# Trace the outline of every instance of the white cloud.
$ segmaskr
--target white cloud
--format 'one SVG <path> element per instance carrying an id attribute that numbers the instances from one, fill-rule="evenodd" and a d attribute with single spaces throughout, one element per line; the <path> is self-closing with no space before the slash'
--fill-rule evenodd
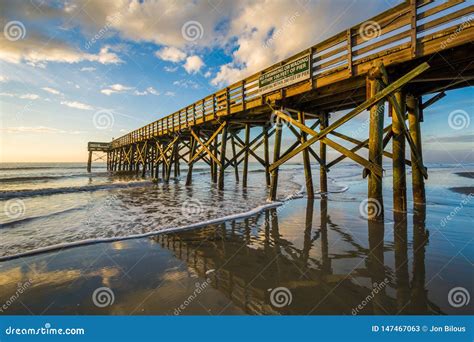
<path id="1" fill-rule="evenodd" d="M 9 79 L 5 76 L 0 75 L 0 83 L 3 83 L 8 81 Z"/>
<path id="2" fill-rule="evenodd" d="M 91 72 L 96 70 L 96 68 L 92 67 L 82 67 L 80 70 L 80 71 L 85 72 Z"/>
<path id="3" fill-rule="evenodd" d="M 157 57 L 165 61 L 169 61 L 175 63 L 182 61 L 186 58 L 186 53 L 179 49 L 171 46 L 172 47 L 165 47 L 160 50 L 156 51 L 155 54 Z"/>
<path id="4" fill-rule="evenodd" d="M 178 80 L 173 82 L 173 85 L 184 88 L 188 88 L 197 89 L 199 88 L 199 86 L 195 81 L 191 80 L 187 80 L 181 79 L 183 80 Z"/>
<path id="5" fill-rule="evenodd" d="M 36 100 L 40 98 L 40 96 L 36 94 L 22 94 L 24 95 L 19 95 L 20 100 L 21 99 Z"/>
<path id="6" fill-rule="evenodd" d="M 0 92 L 0 96 L 11 97 L 16 97 L 22 99 L 32 100 L 36 100 L 40 98 L 40 96 L 36 94 L 29 94 L 31 93 L 23 94 L 19 94 L 2 92 L 1 94 Z"/>
<path id="7" fill-rule="evenodd" d="M 173 97 L 177 94 L 174 92 L 170 91 L 166 91 L 164 95 L 167 96 Z"/>
<path id="8" fill-rule="evenodd" d="M 149 94 L 155 95 L 157 96 L 161 94 L 157 91 L 157 90 L 152 87 L 149 87 L 146 89 Z"/>
<path id="9" fill-rule="evenodd" d="M 90 105 L 75 101 L 60 101 L 61 104 L 72 108 L 84 110 L 93 110 L 93 107 L 91 106 Z"/>
<path id="10" fill-rule="evenodd" d="M 160 94 L 157 90 L 150 86 L 146 90 L 142 91 L 135 90 L 133 94 L 137 96 L 154 95 L 159 96 Z"/>
<path id="11" fill-rule="evenodd" d="M 148 92 L 146 90 L 141 92 L 137 90 L 135 90 L 134 93 L 134 95 L 139 96 L 144 96 L 148 94 Z"/>
<path id="12" fill-rule="evenodd" d="M 197 73 L 204 65 L 204 63 L 200 57 L 196 55 L 188 57 L 187 57 L 186 61 L 183 67 L 184 67 L 187 73 Z"/>
<path id="13" fill-rule="evenodd" d="M 172 67 L 170 66 L 165 66 L 164 69 L 167 72 L 176 72 L 178 68 L 177 66 Z"/>
<path id="14" fill-rule="evenodd" d="M 117 83 L 117 84 L 110 85 L 109 87 L 101 90 L 100 92 L 106 95 L 110 95 L 114 93 L 119 93 L 127 91 L 132 89 L 134 88 L 130 87 L 120 84 Z"/>
<path id="15" fill-rule="evenodd" d="M 43 89 L 45 91 L 55 95 L 61 95 L 63 94 L 59 91 L 53 88 L 47 87 L 44 87 L 40 89 Z"/>
<path id="16" fill-rule="evenodd" d="M 103 64 L 117 64 L 122 62 L 120 58 L 114 53 L 109 51 L 110 47 L 106 46 L 101 49 L 98 54 L 90 54 L 74 48 L 63 42 L 53 40 L 49 40 L 45 37 L 41 37 L 33 33 L 27 35 L 25 38 L 17 41 L 11 41 L 7 39 L 2 34 L 0 37 L 0 45 L 2 48 L 0 51 L 0 60 L 16 64 L 23 62 L 29 65 L 37 67 L 44 68 L 48 62 L 75 63 L 86 61 L 97 62 Z"/>

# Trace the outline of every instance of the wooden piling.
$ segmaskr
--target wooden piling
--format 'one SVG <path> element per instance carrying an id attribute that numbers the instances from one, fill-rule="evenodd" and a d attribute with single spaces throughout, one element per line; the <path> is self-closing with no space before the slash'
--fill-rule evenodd
<path id="1" fill-rule="evenodd" d="M 173 144 L 171 153 L 169 156 L 166 175 L 165 182 L 169 182 L 170 177 L 171 175 L 171 171 L 173 163 L 174 156 L 175 152 L 176 144 Z"/>
<path id="2" fill-rule="evenodd" d="M 322 141 L 319 142 L 320 146 L 320 154 L 319 156 L 321 161 L 320 166 L 320 191 L 323 196 L 325 196 L 326 195 L 328 190 L 327 185 L 326 156 L 326 144 Z M 329 119 L 328 118 L 329 114 L 325 113 L 321 113 L 320 116 L 320 131 L 321 131 L 328 127 L 329 123 Z"/>
<path id="3" fill-rule="evenodd" d="M 384 101 L 380 101 L 370 108 L 369 137 L 369 161 L 382 168 L 383 150 Z M 373 208 L 377 208 L 377 210 L 368 210 L 368 219 L 371 220 L 382 219 L 384 214 L 383 206 L 382 185 L 382 177 L 373 172 L 369 172 L 368 181 L 368 197 L 369 203 Z M 380 71 L 377 69 L 373 69 L 370 73 L 367 79 L 367 93 L 369 98 L 374 97 L 380 90 L 380 84 L 377 78 Z"/>
<path id="4" fill-rule="evenodd" d="M 173 150 L 174 168 L 174 178 L 176 179 L 179 175 L 179 142 L 176 142 Z"/>
<path id="5" fill-rule="evenodd" d="M 422 158 L 422 143 L 421 139 L 420 116 L 419 99 L 411 95 L 407 95 L 406 102 L 408 113 L 409 131 L 413 141 L 418 151 L 419 158 Z M 412 163 L 412 178 L 413 200 L 416 205 L 426 205 L 425 191 L 424 178 L 419 165 L 423 165 L 423 161 L 421 159 L 419 163 Z M 413 161 L 416 157 L 415 153 L 411 152 L 411 158 Z"/>
<path id="6" fill-rule="evenodd" d="M 88 159 L 87 168 L 87 172 L 89 172 L 90 174 L 91 170 L 92 156 L 92 151 L 89 151 Z"/>
<path id="7" fill-rule="evenodd" d="M 225 159 L 226 153 L 227 133 L 227 126 L 224 126 L 222 130 L 221 137 L 221 143 L 220 162 L 219 169 L 218 186 L 219 190 L 223 190 L 224 188 L 224 177 L 225 169 L 226 157 Z"/>
<path id="8" fill-rule="evenodd" d="M 232 154 L 233 154 L 232 157 L 234 160 L 234 167 L 235 177 L 236 183 L 239 183 L 239 176 L 238 163 L 236 159 L 236 155 L 235 140 L 233 135 L 231 136 Z"/>
<path id="9" fill-rule="evenodd" d="M 276 162 L 280 158 L 281 142 L 282 131 L 282 127 L 281 118 L 276 119 L 275 135 L 274 152 L 273 161 Z M 278 167 L 272 171 L 271 176 L 271 182 L 270 187 L 269 200 L 273 201 L 276 200 L 278 180 Z"/>
<path id="10" fill-rule="evenodd" d="M 193 167 L 194 161 L 190 161 L 188 164 L 188 170 L 186 182 L 186 186 L 188 186 L 192 184 L 192 177 Z M 193 155 L 194 155 L 196 147 L 196 138 L 195 140 L 192 136 L 190 139 L 191 146 L 190 149 L 190 160 Z"/>
<path id="11" fill-rule="evenodd" d="M 217 183 L 218 172 L 217 169 L 217 164 L 212 157 L 210 161 L 211 163 L 211 177 L 213 182 L 216 183 Z M 218 136 L 216 136 L 215 140 L 214 138 L 213 146 L 212 150 L 213 154 L 217 156 L 218 148 Z"/>
<path id="12" fill-rule="evenodd" d="M 266 183 L 267 187 L 270 186 L 270 182 L 271 182 L 270 178 L 269 165 L 269 148 L 268 133 L 268 129 L 265 125 L 263 128 L 263 136 L 264 152 L 265 172 L 266 179 Z"/>
<path id="13" fill-rule="evenodd" d="M 303 158 L 304 166 L 305 178 L 307 197 L 310 199 L 314 198 L 314 190 L 313 185 L 310 159 L 308 147 L 303 150 Z M 303 112 L 299 111 L 298 114 L 298 119 L 301 124 L 305 126 L 305 116 Z M 301 136 L 300 140 L 302 144 L 306 142 L 307 138 L 307 134 L 301 130 L 300 135 Z"/>
<path id="14" fill-rule="evenodd" d="M 246 149 L 244 154 L 243 169 L 242 183 L 243 187 L 247 187 L 248 173 L 248 165 L 249 153 L 250 145 L 249 147 L 250 135 L 250 124 L 246 123 L 248 124 L 245 124 L 245 141 L 244 148 Z"/>
<path id="15" fill-rule="evenodd" d="M 395 108 L 392 107 L 392 127 L 393 135 L 392 142 L 393 164 L 393 207 L 394 211 L 406 211 L 407 207 L 406 188 L 405 152 L 405 137 L 403 131 L 403 122 L 401 122 L 395 112 Z M 404 115 L 405 112 L 405 97 L 400 90 L 394 93 L 395 100 Z"/>

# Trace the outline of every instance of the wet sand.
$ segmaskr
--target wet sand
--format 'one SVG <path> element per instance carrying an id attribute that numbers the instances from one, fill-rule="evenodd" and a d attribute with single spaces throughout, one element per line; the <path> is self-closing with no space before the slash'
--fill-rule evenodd
<path id="1" fill-rule="evenodd" d="M 474 172 L 456 172 L 455 174 L 459 176 L 472 179 L 473 177 L 474 179 Z"/>
<path id="2" fill-rule="evenodd" d="M 457 309 L 448 303 L 448 291 L 460 283 L 473 294 L 470 260 L 474 259 L 472 241 L 466 241 L 463 230 L 469 227 L 470 215 L 459 215 L 455 223 L 440 224 L 442 218 L 449 214 L 449 209 L 428 205 L 426 210 L 397 215 L 385 210 L 385 222 L 369 222 L 359 213 L 359 200 L 355 196 L 353 201 L 336 201 L 333 194 L 328 199 L 297 199 L 275 209 L 270 209 L 250 217 L 209 226 L 196 230 L 116 242 L 95 244 L 0 262 L 0 303 L 6 303 L 0 314 L 110 314 L 131 315 L 148 314 L 171 315 L 312 314 L 473 314 L 472 303 Z M 109 297 L 102 297 L 104 305 L 94 302 L 94 292 L 104 288 L 110 289 Z"/>
<path id="3" fill-rule="evenodd" d="M 474 193 L 474 187 L 453 187 L 449 189 L 454 192 L 466 195 L 473 195 Z"/>

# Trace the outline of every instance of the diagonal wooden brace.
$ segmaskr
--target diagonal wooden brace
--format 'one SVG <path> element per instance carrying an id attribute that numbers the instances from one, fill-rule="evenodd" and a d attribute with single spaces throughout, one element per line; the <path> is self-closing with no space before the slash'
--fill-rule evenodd
<path id="1" fill-rule="evenodd" d="M 214 139 L 217 135 L 219 131 L 219 129 L 216 131 L 206 143 L 203 143 L 199 137 L 194 131 L 191 127 L 189 129 L 191 134 L 196 140 L 196 142 L 200 144 L 202 148 L 198 149 L 198 150 L 195 155 L 191 158 L 190 163 L 201 154 L 202 149 L 206 151 L 206 152 L 214 161 L 220 168 L 221 164 L 219 160 L 210 150 L 207 146 L 207 143 L 209 143 L 212 141 L 211 138 Z M 225 121 L 221 127 L 223 128 L 225 125 Z"/>
<path id="2" fill-rule="evenodd" d="M 365 101 L 350 112 L 329 126 L 318 133 L 299 123 L 295 119 L 289 118 L 290 122 L 307 133 L 314 136 L 287 155 L 279 159 L 269 167 L 269 171 L 272 171 L 302 151 L 309 146 L 320 140 L 335 129 L 339 127 L 382 99 L 386 97 L 394 92 L 429 68 L 429 64 L 425 62 L 420 65 L 397 80 L 395 81 L 379 92 L 373 97 Z M 276 116 L 286 115 L 280 112 L 276 111 Z"/>

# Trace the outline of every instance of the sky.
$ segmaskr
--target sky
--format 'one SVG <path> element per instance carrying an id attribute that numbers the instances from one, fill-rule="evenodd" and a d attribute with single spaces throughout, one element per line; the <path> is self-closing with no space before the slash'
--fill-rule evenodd
<path id="1" fill-rule="evenodd" d="M 171 113 L 224 87 L 292 55 L 400 3 L 394 0 L 339 0 L 335 1 L 287 0 L 211 0 L 195 1 L 163 0 L 79 0 L 57 1 L 33 0 L 0 0 L 0 25 L 3 29 L 0 37 L 0 162 L 46 162 L 87 161 L 87 141 L 108 141 Z M 449 92 L 445 98 L 426 110 L 422 128 L 425 157 L 428 162 L 448 162 L 453 163 L 474 162 L 473 147 L 474 138 L 473 123 L 474 92 L 472 87 Z M 363 115 L 343 129 L 349 130 L 367 119 Z M 457 125 L 448 125 L 449 118 L 463 121 Z M 286 132 L 283 140 L 289 144 L 292 137 Z M 336 118 L 344 113 L 334 113 Z"/>

